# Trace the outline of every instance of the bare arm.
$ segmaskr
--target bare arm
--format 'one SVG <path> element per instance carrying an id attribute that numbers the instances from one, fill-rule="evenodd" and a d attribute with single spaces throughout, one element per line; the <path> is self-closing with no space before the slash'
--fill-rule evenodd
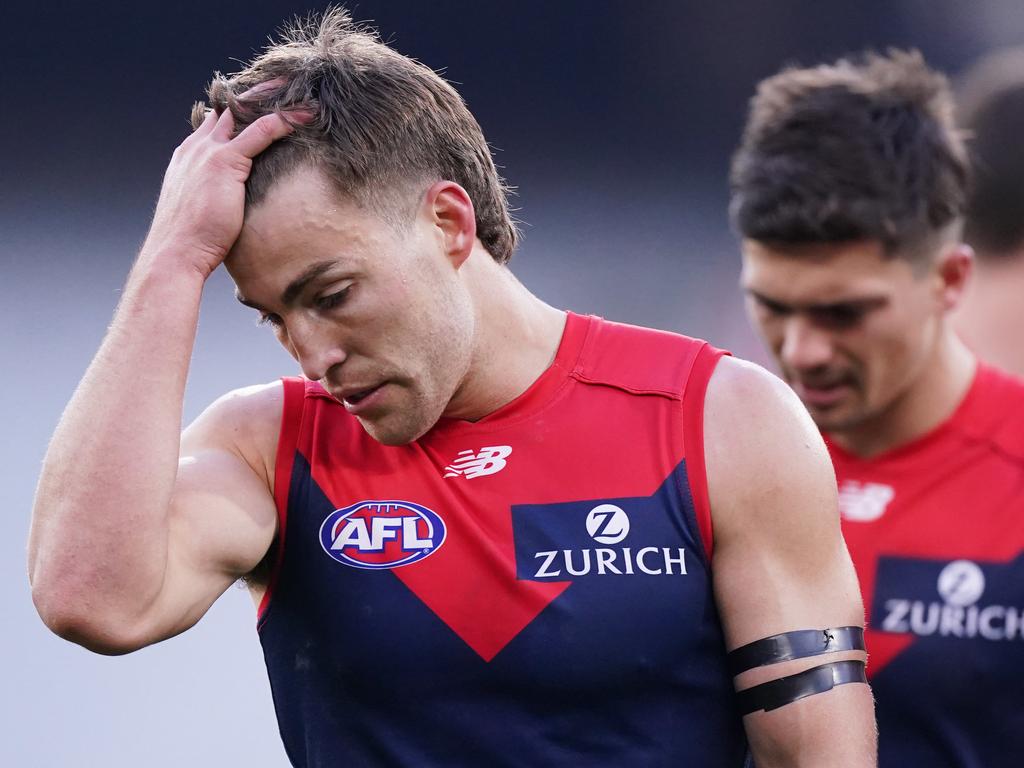
<path id="1" fill-rule="evenodd" d="M 130 275 L 108 334 L 65 411 L 48 450 L 37 491 L 29 543 L 29 572 L 35 604 L 45 622 L 61 635 L 101 652 L 125 652 L 173 634 L 194 623 L 226 586 L 257 563 L 272 541 L 275 517 L 267 476 L 240 426 L 247 414 L 264 430 L 280 410 L 279 395 L 230 399 L 204 414 L 185 441 L 191 458 L 178 467 L 182 406 L 203 284 L 234 243 L 243 222 L 244 186 L 253 157 L 291 129 L 280 115 L 266 115 L 234 137 L 230 111 L 218 118 L 212 115 L 177 149 L 167 171 L 151 230 Z"/>
<path id="2" fill-rule="evenodd" d="M 757 366 L 728 358 L 721 361 L 710 381 L 705 406 L 706 459 L 715 537 L 713 568 L 716 597 L 730 650 L 777 633 L 864 624 L 863 608 L 854 571 L 840 532 L 835 478 L 824 444 L 805 410 L 786 385 Z M 873 702 L 868 685 L 851 682 L 768 711 L 757 711 L 743 717 L 757 768 L 798 768 L 827 765 L 836 768 L 874 768 L 876 747 Z M 862 651 L 847 651 L 757 667 L 736 677 L 739 690 L 834 661 L 866 658 Z"/>

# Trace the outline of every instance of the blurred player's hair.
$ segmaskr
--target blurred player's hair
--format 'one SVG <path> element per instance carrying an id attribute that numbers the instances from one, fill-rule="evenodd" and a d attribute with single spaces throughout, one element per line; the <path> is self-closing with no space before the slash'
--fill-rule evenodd
<path id="1" fill-rule="evenodd" d="M 957 92 L 960 123 L 967 131 L 971 161 L 974 169 L 974 186 L 968 203 L 964 239 L 974 247 L 980 258 L 993 260 L 1019 254 L 1024 247 L 1024 108 L 1024 48 L 1011 48 L 994 52 L 975 63 L 962 78 Z"/>
<path id="2" fill-rule="evenodd" d="M 781 244 L 873 240 L 882 242 L 888 254 L 919 263 L 937 239 L 959 235 L 969 180 L 969 169 L 962 135 L 955 124 L 952 95 L 946 77 L 928 67 L 919 52 L 891 50 L 885 55 L 870 53 L 811 68 L 789 68 L 761 82 L 753 99 L 741 144 L 733 158 L 730 177 L 732 223 L 742 237 Z"/>
<path id="3" fill-rule="evenodd" d="M 246 204 L 258 204 L 273 184 L 303 164 L 321 169 L 332 181 L 340 194 L 395 221 L 408 220 L 426 184 L 443 179 L 461 184 L 474 203 L 478 237 L 499 264 L 509 261 L 519 236 L 508 209 L 507 188 L 497 172 L 481 129 L 457 92 L 434 71 L 383 44 L 375 31 L 353 22 L 347 10 L 333 6 L 319 15 L 293 21 L 261 54 L 232 76 L 215 73 L 207 90 L 210 106 L 218 113 L 230 108 L 238 131 L 270 111 L 305 108 L 313 113 L 312 121 L 295 125 L 295 132 L 256 157 L 246 187 Z M 193 127 L 202 121 L 206 105 L 199 102 L 192 111 Z M 241 94 L 260 84 L 258 91 L 240 100 Z"/>

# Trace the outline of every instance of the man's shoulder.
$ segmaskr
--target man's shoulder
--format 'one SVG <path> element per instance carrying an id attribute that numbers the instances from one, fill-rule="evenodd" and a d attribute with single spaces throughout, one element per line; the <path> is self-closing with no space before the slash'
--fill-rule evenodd
<path id="1" fill-rule="evenodd" d="M 802 429 L 809 427 L 813 428 L 805 409 L 789 386 L 776 376 L 757 364 L 738 358 L 726 356 L 719 361 L 708 383 L 709 417 L 719 416 L 724 420 L 728 420 L 735 431 L 751 431 L 759 434 L 768 442 L 773 441 L 775 432 L 788 426 L 798 426 Z"/>
<path id="2" fill-rule="evenodd" d="M 801 515 L 795 522 L 786 518 L 790 508 L 816 509 L 815 514 L 831 514 L 835 507 L 835 478 L 824 442 L 803 405 L 786 383 L 756 364 L 736 358 L 722 358 L 709 381 L 705 405 L 704 436 L 707 475 L 715 529 L 736 535 L 750 525 L 753 532 L 783 526 L 797 537 L 796 529 L 806 521 Z"/>
<path id="3" fill-rule="evenodd" d="M 207 410 L 209 414 L 224 426 L 241 426 L 264 423 L 268 421 L 279 422 L 284 402 L 284 380 L 277 380 L 271 382 L 237 388 L 229 391 L 213 402 Z"/>
<path id="4" fill-rule="evenodd" d="M 272 464 L 281 424 L 285 395 L 283 382 L 279 380 L 267 383 L 243 387 L 229 391 L 213 402 L 188 428 L 184 436 L 186 442 L 206 446 L 232 449 L 252 463 Z"/>
<path id="5" fill-rule="evenodd" d="M 591 324 L 591 334 L 604 343 L 636 342 L 647 345 L 707 345 L 707 341 L 681 333 L 652 327 L 610 320 L 592 315 L 587 318 Z"/>
<path id="6" fill-rule="evenodd" d="M 578 378 L 595 383 L 602 383 L 639 393 L 681 394 L 695 369 L 704 360 L 710 365 L 704 375 L 709 375 L 715 361 L 726 353 L 714 347 L 704 340 L 673 332 L 591 317 L 586 339 L 573 373 Z"/>
<path id="7" fill-rule="evenodd" d="M 771 486 L 780 474 L 801 469 L 793 464 L 794 457 L 808 451 L 817 460 L 822 456 L 827 457 L 822 438 L 802 404 L 787 384 L 757 364 L 737 358 L 725 357 L 720 360 L 709 381 L 705 407 L 705 442 L 708 450 L 716 452 L 721 458 L 717 464 L 736 480 L 746 477 L 762 485 Z"/>
<path id="8" fill-rule="evenodd" d="M 985 399 L 994 407 L 998 407 L 1002 404 L 1019 406 L 1024 404 L 1024 378 L 1003 369 L 980 361 L 977 375 L 979 386 L 983 391 Z M 1024 418 L 1023 413 L 1020 418 Z"/>
<path id="9" fill-rule="evenodd" d="M 991 443 L 996 450 L 1005 453 L 1024 464 L 1024 378 L 990 365 L 980 363 L 978 368 L 976 389 L 972 394 L 974 402 L 963 430 L 974 439 L 982 439 Z"/>

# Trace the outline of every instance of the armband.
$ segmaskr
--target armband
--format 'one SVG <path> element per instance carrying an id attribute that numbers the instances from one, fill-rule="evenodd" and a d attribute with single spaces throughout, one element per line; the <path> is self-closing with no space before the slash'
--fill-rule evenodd
<path id="1" fill-rule="evenodd" d="M 811 657 L 827 653 L 855 650 L 865 650 L 863 628 L 856 626 L 846 626 L 821 630 L 800 630 L 769 636 L 740 647 L 728 653 L 727 657 L 730 673 L 734 676 L 753 668 L 801 658 Z"/>
<path id="2" fill-rule="evenodd" d="M 737 698 L 741 714 L 746 715 L 760 710 L 771 711 L 806 697 L 829 691 L 838 685 L 849 683 L 867 683 L 865 663 L 859 660 L 845 660 L 828 663 L 805 670 L 799 673 L 760 684 L 738 692 Z"/>

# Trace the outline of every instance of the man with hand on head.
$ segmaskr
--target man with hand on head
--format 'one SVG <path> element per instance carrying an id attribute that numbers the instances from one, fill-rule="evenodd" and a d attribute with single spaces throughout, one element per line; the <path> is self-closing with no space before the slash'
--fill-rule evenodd
<path id="1" fill-rule="evenodd" d="M 479 127 L 455 91 L 432 71 L 385 46 L 338 9 L 297 28 L 232 78 L 216 77 L 209 89 L 212 108 L 174 154 L 153 222 L 108 335 L 57 429 L 40 479 L 29 552 L 34 599 L 52 630 L 99 653 L 126 653 L 189 629 L 232 582 L 245 576 L 258 607 L 258 625 L 285 747 L 294 765 L 522 766 L 689 765 L 741 768 L 752 751 L 759 767 L 821 765 L 867 768 L 874 764 L 874 720 L 863 668 L 862 605 L 839 527 L 834 481 L 823 444 L 798 402 L 780 381 L 697 340 L 559 311 L 533 296 L 506 267 L 517 241 L 505 195 Z M 179 435 L 183 393 L 204 281 L 223 260 L 243 304 L 254 308 L 300 365 L 303 376 L 227 394 Z M 61 531 L 75 529 L 77 548 L 66 548 Z"/>
<path id="2" fill-rule="evenodd" d="M 759 84 L 731 173 L 733 222 L 743 239 L 743 286 L 751 319 L 827 440 L 837 473 L 844 534 L 859 576 L 868 615 L 867 644 L 879 722 L 879 757 L 882 768 L 1010 768 L 1024 756 L 1024 705 L 1020 698 L 1024 629 L 1024 383 L 975 359 L 953 330 L 949 315 L 961 298 L 972 264 L 971 250 L 961 240 L 968 170 L 963 140 L 954 123 L 947 79 L 927 67 L 920 54 L 895 51 L 806 69 L 787 69 Z"/>

